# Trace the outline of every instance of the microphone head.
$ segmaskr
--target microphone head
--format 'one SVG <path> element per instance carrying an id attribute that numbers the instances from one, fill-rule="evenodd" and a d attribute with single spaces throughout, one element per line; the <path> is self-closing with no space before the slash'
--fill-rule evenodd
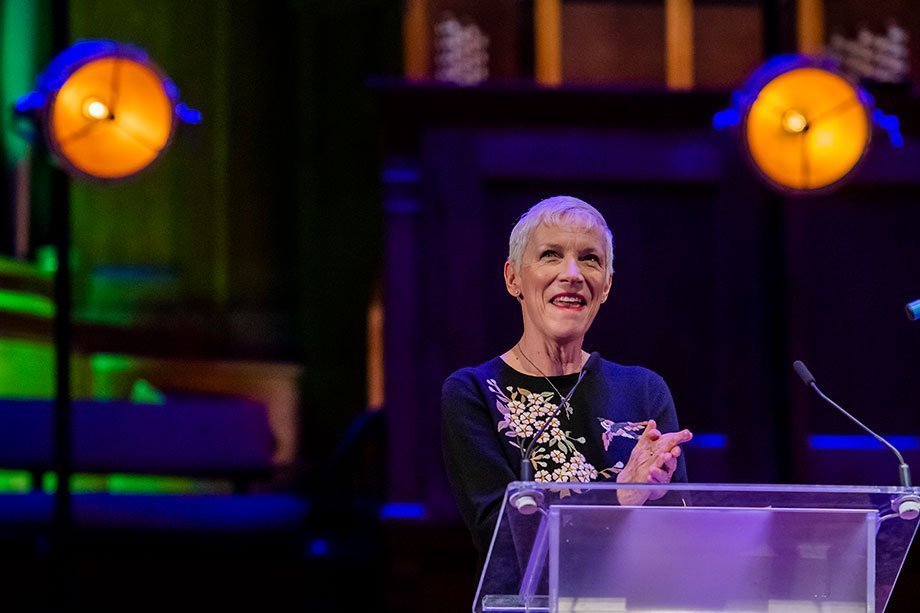
<path id="1" fill-rule="evenodd" d="M 909 320 L 914 321 L 920 320 L 920 300 L 915 300 L 905 305 L 905 311 Z"/>
<path id="2" fill-rule="evenodd" d="M 815 379 L 806 366 L 802 361 L 796 360 L 793 365 L 795 371 L 805 384 L 809 386 L 813 385 L 815 383 Z"/>

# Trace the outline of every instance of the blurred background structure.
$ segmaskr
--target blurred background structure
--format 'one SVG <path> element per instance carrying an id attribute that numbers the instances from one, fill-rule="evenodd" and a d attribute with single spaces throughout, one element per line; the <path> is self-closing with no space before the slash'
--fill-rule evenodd
<path id="1" fill-rule="evenodd" d="M 497 356 L 517 340 L 520 319 L 500 277 L 510 230 L 519 214 L 544 197 L 565 192 L 590 201 L 607 217 L 617 243 L 613 294 L 588 339 L 607 359 L 654 368 L 670 384 L 682 423 L 698 434 L 687 452 L 690 480 L 702 482 L 897 484 L 894 459 L 807 392 L 792 372 L 792 360 L 804 359 L 827 392 L 898 444 L 915 467 L 920 456 L 920 326 L 904 317 L 903 305 L 920 297 L 919 14 L 909 0 L 283 0 L 277 2 L 145 0 L 0 0 L 0 158 L 0 512 L 1 564 L 14 610 L 37 610 L 59 600 L 95 610 L 131 608 L 138 603 L 184 608 L 247 605 L 264 610 L 334 610 L 368 605 L 383 610 L 469 610 L 475 585 L 475 556 L 444 479 L 438 442 L 440 385 L 450 371 Z M 107 185 L 65 179 L 50 156 L 24 138 L 30 128 L 11 109 L 57 52 L 80 39 L 111 39 L 143 47 L 182 89 L 182 99 L 205 115 L 203 124 L 176 132 L 168 154 L 131 182 Z M 711 122 L 764 61 L 788 52 L 821 56 L 873 96 L 876 106 L 899 119 L 904 146 L 896 149 L 877 125 L 865 157 L 841 183 L 806 197 L 776 189 L 750 163 L 737 129 L 716 131 Z M 72 232 L 74 445 L 73 528 L 64 562 L 49 553 L 50 496 L 57 482 L 49 460 L 54 386 L 52 202 L 69 202 Z M 916 589 L 902 580 L 890 610 L 908 610 Z"/>

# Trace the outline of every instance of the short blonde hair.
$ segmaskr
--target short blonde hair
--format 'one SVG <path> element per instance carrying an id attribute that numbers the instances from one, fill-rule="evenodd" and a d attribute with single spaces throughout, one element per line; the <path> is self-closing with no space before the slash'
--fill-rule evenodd
<path id="1" fill-rule="evenodd" d="M 509 252 L 508 259 L 516 271 L 520 270 L 524 251 L 534 230 L 542 224 L 554 226 L 574 226 L 589 229 L 600 229 L 605 239 L 604 257 L 607 276 L 613 273 L 613 239 L 612 234 L 604 218 L 599 211 L 589 204 L 575 197 L 561 195 L 544 199 L 532 207 L 520 217 L 512 231 L 509 240 Z"/>

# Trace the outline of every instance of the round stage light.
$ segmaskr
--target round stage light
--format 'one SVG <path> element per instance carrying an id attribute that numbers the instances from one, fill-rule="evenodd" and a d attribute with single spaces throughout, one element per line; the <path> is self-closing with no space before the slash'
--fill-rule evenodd
<path id="1" fill-rule="evenodd" d="M 770 181 L 784 188 L 799 191 L 824 189 L 844 178 L 862 160 L 871 139 L 870 115 L 856 88 L 841 76 L 819 68 L 797 68 L 779 75 L 764 85 L 749 108 L 744 121 L 744 137 L 749 153 L 760 172 Z"/>
<path id="2" fill-rule="evenodd" d="M 17 102 L 17 112 L 34 115 L 40 124 L 49 148 L 63 167 L 76 175 L 97 180 L 112 181 L 130 177 L 152 165 L 168 147 L 178 120 L 194 123 L 200 122 L 200 114 L 178 102 L 178 89 L 150 59 L 144 51 L 132 46 L 114 42 L 95 40 L 76 43 L 56 57 L 38 79 L 37 89 Z"/>
<path id="3" fill-rule="evenodd" d="M 716 115 L 713 122 L 717 128 L 738 126 L 743 146 L 756 171 L 773 187 L 785 193 L 802 194 L 826 192 L 841 184 L 865 157 L 872 138 L 873 120 L 888 132 L 893 144 L 901 143 L 897 119 L 874 108 L 872 97 L 825 62 L 801 56 L 781 56 L 771 60 L 753 74 L 746 85 L 733 96 L 733 107 Z"/>
<path id="4" fill-rule="evenodd" d="M 47 147 L 64 169 L 79 177 L 102 181 L 116 181 L 133 176 L 149 167 L 165 152 L 179 119 L 197 124 L 202 116 L 178 101 L 179 90 L 150 60 L 145 52 L 135 47 L 107 40 L 80 41 L 57 55 L 37 78 L 36 90 L 18 99 L 14 110 L 32 124 L 22 135 L 39 143 L 38 132 L 43 132 Z M 55 524 L 63 535 L 51 555 L 66 555 L 68 548 L 59 544 L 67 542 L 72 526 L 70 477 L 73 473 L 71 434 L 72 406 L 70 379 L 72 345 L 72 309 L 70 268 L 71 235 L 68 191 L 52 190 L 52 235 L 58 260 L 55 273 L 54 339 L 56 378 L 53 438 L 53 469 L 61 477 L 54 503 Z"/>

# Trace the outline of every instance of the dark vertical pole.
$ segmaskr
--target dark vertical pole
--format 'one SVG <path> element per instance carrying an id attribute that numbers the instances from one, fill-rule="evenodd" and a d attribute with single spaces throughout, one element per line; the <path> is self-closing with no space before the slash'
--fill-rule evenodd
<path id="1" fill-rule="evenodd" d="M 71 289 L 69 260 L 70 240 L 70 214 L 67 190 L 68 184 L 67 176 L 59 168 L 52 171 L 52 190 L 53 236 L 58 258 L 54 281 L 55 305 L 54 336 L 56 379 L 54 417 L 54 433 L 53 466 L 58 478 L 55 496 L 54 531 L 56 545 L 65 544 L 71 520 L 70 476 L 72 472 L 72 462 L 70 376 L 70 354 L 72 345 L 71 302 Z"/>
<path id="2" fill-rule="evenodd" d="M 763 47 L 765 58 L 769 58 L 775 55 L 786 53 L 794 53 L 797 49 L 796 14 L 796 0 L 763 0 L 762 4 L 763 10 Z"/>
<path id="3" fill-rule="evenodd" d="M 765 407 L 773 407 L 773 426 L 775 435 L 775 473 L 780 482 L 797 482 L 796 474 L 793 418 L 788 374 L 789 356 L 789 321 L 787 287 L 789 275 L 786 242 L 785 210 L 786 198 L 765 187 L 765 192 L 762 215 L 763 231 L 763 282 L 770 300 L 764 319 L 768 332 L 763 354 L 769 375 L 764 380 L 768 391 Z M 763 0 L 764 46 L 765 60 L 777 55 L 796 52 L 796 0 Z"/>
<path id="4" fill-rule="evenodd" d="M 518 10 L 518 27 L 519 37 L 517 64 L 517 73 L 535 79 L 536 75 L 535 62 L 534 7 L 534 0 L 524 0 Z"/>
<path id="5" fill-rule="evenodd" d="M 53 467 L 57 477 L 51 538 L 51 562 L 54 582 L 52 605 L 54 609 L 65 609 L 74 605 L 71 595 L 71 579 L 72 503 L 70 485 L 72 470 L 72 413 L 70 387 L 70 363 L 72 344 L 70 261 L 70 215 L 68 178 L 62 170 L 54 168 L 51 173 L 52 234 L 58 260 L 54 279 L 55 313 L 53 329 L 55 352 L 56 384 L 53 427 Z M 59 53 L 67 46 L 69 37 L 69 13 L 68 0 L 55 0 L 52 5 L 52 31 L 54 52 Z"/>

